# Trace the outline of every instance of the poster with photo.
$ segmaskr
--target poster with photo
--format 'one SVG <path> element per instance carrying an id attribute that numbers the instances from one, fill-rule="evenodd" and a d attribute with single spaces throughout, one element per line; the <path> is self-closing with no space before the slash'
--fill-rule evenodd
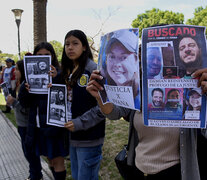
<path id="1" fill-rule="evenodd" d="M 62 127 L 64 127 L 64 125 L 67 121 L 66 114 L 67 116 L 67 94 L 66 85 L 56 84 L 52 84 L 52 87 L 49 88 L 48 97 L 47 115 L 47 124 L 50 125 Z"/>
<path id="2" fill-rule="evenodd" d="M 143 29 L 142 38 L 142 59 L 143 75 L 142 79 L 143 91 L 143 112 L 144 124 L 148 126 L 163 127 L 203 128 L 206 127 L 206 96 L 201 94 L 201 89 L 197 87 L 198 79 L 191 78 L 191 76 L 196 70 L 207 67 L 207 58 L 205 32 L 205 27 L 200 26 L 180 25 L 168 25 L 164 26 L 159 26 Z"/>
<path id="3" fill-rule="evenodd" d="M 139 46 L 138 42 L 139 36 L 139 32 L 137 28 L 130 29 L 122 29 L 108 33 L 101 37 L 101 42 L 99 55 L 98 60 L 98 68 L 101 74 L 105 78 L 101 82 L 105 90 L 99 92 L 103 103 L 111 102 L 119 106 L 120 106 L 132 109 L 140 110 L 140 88 L 139 65 Z"/>
<path id="4" fill-rule="evenodd" d="M 52 69 L 50 68 L 51 62 L 51 56 L 24 56 L 24 62 L 25 76 L 26 80 L 30 87 L 30 93 L 39 94 L 46 94 L 48 93 L 48 89 L 47 85 L 50 83 L 52 83 L 52 79 L 48 72 Z"/>
<path id="5" fill-rule="evenodd" d="M 4 82 L 0 84 L 1 88 L 3 92 L 3 94 L 6 100 L 8 98 L 6 97 L 10 94 L 9 91 L 8 87 L 6 82 Z"/>

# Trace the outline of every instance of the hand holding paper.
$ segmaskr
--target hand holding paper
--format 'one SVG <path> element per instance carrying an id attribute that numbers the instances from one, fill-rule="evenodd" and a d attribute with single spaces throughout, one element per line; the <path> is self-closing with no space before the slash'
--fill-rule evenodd
<path id="1" fill-rule="evenodd" d="M 100 98 L 99 93 L 98 95 L 98 91 L 102 91 L 103 89 L 102 85 L 100 84 L 99 83 L 97 80 L 101 80 L 104 78 L 100 75 L 99 70 L 94 70 L 91 75 L 88 83 L 86 88 L 87 90 L 92 96 L 96 98 Z"/>

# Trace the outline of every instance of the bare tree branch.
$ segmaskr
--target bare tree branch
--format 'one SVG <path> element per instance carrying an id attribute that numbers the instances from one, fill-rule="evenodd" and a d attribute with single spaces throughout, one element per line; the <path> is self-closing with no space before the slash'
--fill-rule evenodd
<path id="1" fill-rule="evenodd" d="M 113 9 L 109 7 L 108 6 L 107 12 L 108 10 L 108 13 L 105 19 L 102 19 L 102 9 L 98 12 L 94 9 L 92 9 L 95 15 L 100 21 L 100 26 L 98 30 L 95 34 L 95 35 L 90 37 L 92 41 L 92 43 L 90 45 L 91 49 L 96 52 L 98 53 L 98 50 L 93 46 L 95 42 L 94 43 L 94 38 L 98 36 L 99 35 L 103 32 L 103 28 L 106 23 L 110 18 L 116 14 L 116 12 L 122 7 L 118 7 L 114 9 Z"/>

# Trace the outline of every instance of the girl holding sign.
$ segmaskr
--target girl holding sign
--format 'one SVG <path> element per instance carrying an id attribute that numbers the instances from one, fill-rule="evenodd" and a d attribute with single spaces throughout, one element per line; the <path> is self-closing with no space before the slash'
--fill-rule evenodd
<path id="1" fill-rule="evenodd" d="M 62 77 L 63 83 L 67 84 L 68 94 L 68 122 L 64 125 L 70 132 L 70 154 L 72 177 L 76 180 L 98 180 L 98 173 L 100 165 L 100 161 L 102 158 L 102 146 L 104 141 L 105 131 L 105 117 L 101 113 L 97 105 L 96 99 L 89 94 L 86 90 L 86 87 L 90 76 L 93 70 L 97 68 L 96 64 L 92 59 L 92 54 L 86 36 L 82 31 L 78 30 L 72 30 L 67 33 L 65 37 L 64 46 L 61 64 L 62 70 Z"/>
<path id="2" fill-rule="evenodd" d="M 49 165 L 55 179 L 56 180 L 64 180 L 66 177 L 66 172 L 64 164 L 64 158 L 69 154 L 68 145 L 68 132 L 64 128 L 52 126 L 46 124 L 47 120 L 47 110 L 48 94 L 30 94 L 30 102 L 33 102 L 30 104 L 29 123 L 29 127 L 26 139 L 28 145 L 35 144 L 36 146 L 36 154 L 41 155 L 48 157 Z M 55 83 L 57 82 L 57 72 L 59 65 L 53 46 L 49 43 L 45 42 L 42 42 L 35 47 L 34 51 L 34 55 L 51 55 L 52 61 L 52 69 L 49 73 L 53 77 L 52 82 Z"/>

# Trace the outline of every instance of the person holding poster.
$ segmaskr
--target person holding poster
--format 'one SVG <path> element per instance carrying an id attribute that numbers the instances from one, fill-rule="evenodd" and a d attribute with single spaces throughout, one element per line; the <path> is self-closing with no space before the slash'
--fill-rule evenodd
<path id="1" fill-rule="evenodd" d="M 65 127 L 70 133 L 69 139 L 70 143 L 70 158 L 71 166 L 72 178 L 76 180 L 98 180 L 98 174 L 102 157 L 102 148 L 104 140 L 105 134 L 105 118 L 100 111 L 97 105 L 96 99 L 92 96 L 86 91 L 86 87 L 90 76 L 93 70 L 97 68 L 97 64 L 92 60 L 93 58 L 86 35 L 80 30 L 70 30 L 66 35 L 64 41 L 64 46 L 61 64 L 62 69 L 61 78 L 63 84 L 66 84 L 68 93 L 67 104 L 69 115 L 68 113 L 67 123 L 65 123 Z"/>
<path id="2" fill-rule="evenodd" d="M 120 86 L 130 86 L 132 87 L 134 102 L 134 107 L 132 108 L 139 109 L 140 109 L 139 78 L 139 70 L 138 47 L 138 38 L 133 30 L 125 29 L 120 29 L 122 30 L 115 31 L 109 34 L 108 35 L 110 39 L 109 40 L 106 45 L 105 50 L 106 59 L 102 58 L 103 62 L 102 61 L 101 73 L 104 77 L 106 79 L 105 81 L 107 85 Z"/>
<path id="3" fill-rule="evenodd" d="M 206 157 L 207 147 L 207 139 L 206 139 L 202 136 L 205 132 L 207 134 L 205 130 L 206 129 L 201 129 L 198 131 L 198 135 L 197 140 L 198 138 L 197 146 L 197 150 L 199 166 L 199 169 L 201 173 L 201 179 L 203 180 L 207 179 L 206 169 L 207 155 Z M 200 87 L 202 91 L 201 94 L 207 94 L 207 68 L 203 68 L 196 71 L 190 76 L 193 78 L 199 79 L 198 80 L 198 87 Z"/>
<path id="4" fill-rule="evenodd" d="M 137 179 L 144 180 L 148 179 L 157 180 L 155 179 L 164 180 L 200 180 L 200 175 L 198 162 L 197 155 L 197 129 L 189 128 L 151 127 L 145 126 L 143 120 L 142 113 L 115 105 L 111 103 L 103 104 L 98 92 L 104 88 L 95 80 L 97 79 L 101 80 L 103 78 L 98 70 L 94 70 L 92 74 L 88 83 L 87 88 L 88 92 L 96 98 L 102 113 L 108 118 L 113 120 L 128 116 L 130 124 L 130 130 L 133 134 L 130 136 L 134 138 L 129 139 L 129 147 L 127 163 L 131 165 L 135 164 L 136 168 L 135 172 L 130 172 L 129 179 Z M 202 133 L 207 139 L 207 133 L 206 129 L 202 129 Z"/>
<path id="5" fill-rule="evenodd" d="M 29 118 L 28 131 L 26 137 L 26 145 L 29 146 L 36 145 L 36 154 L 40 155 L 47 157 L 49 166 L 53 174 L 55 180 L 60 180 L 58 179 L 64 180 L 66 177 L 66 171 L 64 162 L 64 158 L 69 154 L 68 145 L 68 132 L 64 128 L 52 126 L 46 124 L 47 120 L 47 112 L 48 94 L 35 94 L 29 93 L 30 97 L 28 99 L 30 102 L 30 107 Z M 52 82 L 55 83 L 59 80 L 57 76 L 59 70 L 59 64 L 53 47 L 50 43 L 46 42 L 41 42 L 35 46 L 33 54 L 38 56 L 45 55 L 51 55 L 52 64 L 51 66 L 52 70 L 48 73 L 53 77 Z"/>

